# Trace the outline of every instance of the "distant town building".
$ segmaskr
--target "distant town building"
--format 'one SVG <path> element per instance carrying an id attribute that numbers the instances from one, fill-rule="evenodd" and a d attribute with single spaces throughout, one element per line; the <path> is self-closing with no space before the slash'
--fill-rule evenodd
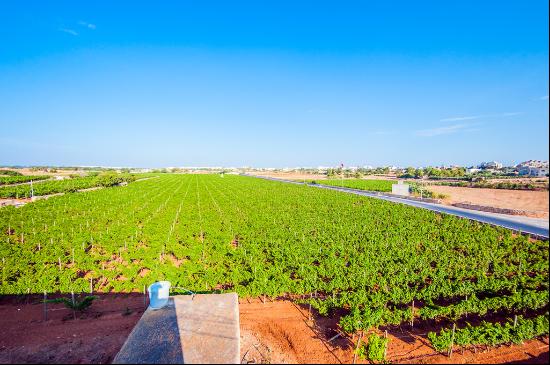
<path id="1" fill-rule="evenodd" d="M 514 174 L 518 171 L 517 170 L 515 167 L 511 166 L 506 166 L 504 167 L 503 168 L 503 173 L 508 174 Z"/>
<path id="2" fill-rule="evenodd" d="M 534 160 L 530 160 L 519 163 L 518 165 L 515 166 L 518 168 L 518 169 L 524 167 L 547 167 L 549 166 L 549 162 L 548 161 Z"/>
<path id="3" fill-rule="evenodd" d="M 479 166 L 480 169 L 501 169 L 503 166 L 503 164 L 495 161 L 492 161 L 488 162 L 482 162 Z"/>
<path id="4" fill-rule="evenodd" d="M 529 160 L 516 165 L 519 175 L 523 176 L 540 177 L 545 176 L 549 174 L 549 165 L 548 161 L 533 160 Z"/>
<path id="5" fill-rule="evenodd" d="M 549 170 L 548 166 L 544 167 L 539 167 L 531 168 L 530 172 L 530 176 L 541 177 L 548 176 L 549 174 Z"/>

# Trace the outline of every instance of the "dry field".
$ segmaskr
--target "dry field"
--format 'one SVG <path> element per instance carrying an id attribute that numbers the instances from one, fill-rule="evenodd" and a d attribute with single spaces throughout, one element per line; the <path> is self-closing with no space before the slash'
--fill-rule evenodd
<path id="1" fill-rule="evenodd" d="M 80 170 L 57 170 L 57 172 L 51 172 L 46 169 L 42 169 L 20 168 L 0 168 L 0 170 L 13 170 L 18 172 L 25 176 L 32 175 L 41 175 L 62 176 L 74 175 L 72 174 L 81 175 L 86 173 Z"/>
<path id="2" fill-rule="evenodd" d="M 500 208 L 521 210 L 534 213 L 531 216 L 537 216 L 541 218 L 549 218 L 549 191 L 530 191 L 516 190 L 496 189 L 438 186 L 433 185 L 427 188 L 438 193 L 442 193 L 450 197 L 444 200 L 445 204 L 466 203 Z"/>

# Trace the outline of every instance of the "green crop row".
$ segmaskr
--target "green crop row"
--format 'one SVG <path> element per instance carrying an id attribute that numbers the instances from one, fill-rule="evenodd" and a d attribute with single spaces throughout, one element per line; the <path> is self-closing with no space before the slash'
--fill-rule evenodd
<path id="1" fill-rule="evenodd" d="M 124 174 L 105 174 L 105 175 L 82 177 L 73 178 L 61 180 L 54 180 L 41 182 L 32 186 L 30 184 L 11 186 L 0 187 L 0 198 L 30 198 L 32 193 L 35 196 L 48 195 L 58 193 L 74 192 L 81 189 L 103 186 L 111 186 L 123 182 L 129 182 L 135 180 L 134 175 Z"/>
<path id="2" fill-rule="evenodd" d="M 7 185 L 12 184 L 23 183 L 33 181 L 38 181 L 48 179 L 50 178 L 50 176 L 44 175 L 40 175 L 36 176 L 0 176 L 0 185 Z"/>
<path id="3" fill-rule="evenodd" d="M 486 345 L 493 346 L 501 344 L 505 344 L 514 343 L 518 344 L 533 338 L 544 335 L 548 335 L 549 331 L 549 320 L 548 313 L 537 316 L 532 319 L 528 319 L 518 316 L 516 321 L 509 319 L 505 324 L 497 323 L 483 322 L 479 325 L 473 326 L 469 324 L 464 328 L 455 330 L 453 335 L 453 329 L 442 329 L 439 333 L 429 332 L 428 337 L 434 347 L 438 351 L 447 351 L 454 345 L 461 347 L 472 345 Z"/>
<path id="4" fill-rule="evenodd" d="M 385 180 L 378 180 L 356 179 L 329 179 L 327 180 L 316 180 L 315 183 L 325 185 L 335 186 L 356 189 L 371 191 L 388 192 L 392 192 L 392 184 L 396 183 L 395 181 Z"/>
<path id="5" fill-rule="evenodd" d="M 456 320 L 472 315 L 484 316 L 489 313 L 494 313 L 503 311 L 508 313 L 513 312 L 537 310 L 548 306 L 548 287 L 544 285 L 541 291 L 529 290 L 522 291 L 509 295 L 502 295 L 485 299 L 478 299 L 475 294 L 465 299 L 459 300 L 456 304 L 444 305 L 429 305 L 417 306 L 413 312 L 414 302 L 383 303 L 361 300 L 358 290 L 351 295 L 347 294 L 319 299 L 315 298 L 303 301 L 311 304 L 320 314 L 327 315 L 332 310 L 352 304 L 353 309 L 351 313 L 342 320 L 341 325 L 346 331 L 351 332 L 358 330 L 363 330 L 384 325 L 398 325 L 404 322 L 432 319 L 441 319 Z M 423 296 L 421 291 L 414 296 L 417 299 L 431 299 Z M 483 292 L 479 286 L 477 292 Z"/>

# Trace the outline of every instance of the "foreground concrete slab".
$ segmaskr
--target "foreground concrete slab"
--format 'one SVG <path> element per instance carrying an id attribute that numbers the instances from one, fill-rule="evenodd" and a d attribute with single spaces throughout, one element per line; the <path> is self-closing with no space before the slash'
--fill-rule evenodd
<path id="1" fill-rule="evenodd" d="M 173 298 L 170 298 L 168 304 L 161 309 L 155 310 L 148 308 L 144 313 L 141 318 L 132 331 L 121 349 L 112 363 L 126 364 L 131 363 L 141 364 L 154 363 L 184 363 L 184 360 L 175 307 Z"/>
<path id="2" fill-rule="evenodd" d="M 240 363 L 240 336 L 238 298 L 235 293 L 222 294 L 188 295 L 170 297 L 168 305 L 161 309 L 155 310 L 148 308 L 131 333 L 113 362 L 119 364 L 136 363 L 140 364 L 147 363 L 157 364 L 162 363 L 170 364 L 179 363 L 195 364 L 200 363 L 212 364 L 216 363 L 221 364 Z"/>

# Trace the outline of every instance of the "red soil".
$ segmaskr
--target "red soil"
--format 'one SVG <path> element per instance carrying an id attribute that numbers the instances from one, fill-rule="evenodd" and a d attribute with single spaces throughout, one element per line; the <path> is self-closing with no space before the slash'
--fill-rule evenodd
<path id="1" fill-rule="evenodd" d="M 43 309 L 40 296 L 22 297 L 0 297 L 0 363 L 110 363 L 139 319 L 144 309 L 143 296 L 138 294 L 121 294 L 117 295 L 101 295 L 86 313 L 74 320 L 72 311 L 59 304 L 48 304 L 48 320 L 44 322 Z M 240 299 L 241 346 L 242 363 L 352 363 L 358 337 L 341 336 L 329 342 L 338 332 L 337 317 L 321 317 L 314 314 L 310 321 L 308 308 L 286 300 L 266 301 Z M 389 331 L 388 361 L 406 363 L 505 363 L 510 362 L 547 363 L 549 351 L 548 338 L 530 341 L 520 346 L 503 346 L 487 349 L 483 347 L 476 350 L 456 351 L 450 358 L 433 350 L 426 338 L 424 329 L 415 327 L 414 331 L 405 326 Z M 356 363 L 367 363 L 358 358 Z"/>
<path id="2" fill-rule="evenodd" d="M 100 299 L 96 300 L 85 314 L 79 315 L 74 319 L 72 310 L 66 309 L 63 304 L 48 304 L 48 320 L 44 321 L 44 310 L 39 297 L 26 298 L 19 301 L 13 297 L 0 299 L 0 363 L 110 363 L 141 316 L 144 308 L 143 297 L 138 295 L 121 295 L 116 296 L 110 295 L 102 295 Z"/>

